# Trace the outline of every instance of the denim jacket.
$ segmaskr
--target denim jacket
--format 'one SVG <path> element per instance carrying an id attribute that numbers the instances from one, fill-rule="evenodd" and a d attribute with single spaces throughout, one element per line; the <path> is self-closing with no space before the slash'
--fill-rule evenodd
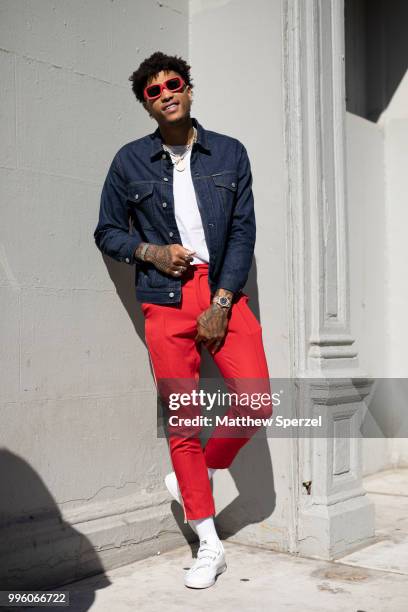
<path id="1" fill-rule="evenodd" d="M 94 232 L 94 239 L 99 250 L 120 262 L 135 266 L 136 297 L 139 301 L 160 304 L 179 303 L 181 299 L 182 279 L 173 277 L 156 269 L 153 264 L 136 260 L 134 253 L 140 241 L 163 245 L 175 243 L 182 244 L 174 213 L 173 182 L 173 165 L 168 153 L 163 150 L 161 133 L 158 127 L 155 132 L 128 143 L 121 147 L 114 157 L 103 185 L 100 203 L 99 221 Z M 246 149 L 237 139 L 205 129 L 192 117 L 193 124 L 197 129 L 197 139 L 191 151 L 191 172 L 209 255 L 208 281 L 212 295 L 219 287 L 237 293 L 245 286 L 252 262 L 256 233 L 251 170 Z"/>

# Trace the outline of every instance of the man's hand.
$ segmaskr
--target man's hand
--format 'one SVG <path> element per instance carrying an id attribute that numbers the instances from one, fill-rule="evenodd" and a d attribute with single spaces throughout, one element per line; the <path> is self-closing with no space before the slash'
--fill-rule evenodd
<path id="1" fill-rule="evenodd" d="M 218 350 L 227 330 L 228 318 L 228 309 L 221 308 L 216 304 L 211 304 L 211 306 L 203 312 L 200 315 L 197 319 L 197 334 L 195 338 L 196 343 L 202 341 L 206 346 L 209 349 L 213 347 L 215 352 Z"/>
<path id="2" fill-rule="evenodd" d="M 219 348 L 227 331 L 230 308 L 221 307 L 218 304 L 212 303 L 208 309 L 201 313 L 197 320 L 197 334 L 195 338 L 196 343 L 202 341 L 208 349 L 213 348 L 215 353 Z M 224 289 L 220 289 L 216 291 L 215 296 L 226 296 L 232 299 L 233 293 Z"/>
<path id="3" fill-rule="evenodd" d="M 180 244 L 162 245 L 149 244 L 149 245 L 145 253 L 144 260 L 153 264 L 156 268 L 165 273 L 177 277 L 181 275 L 189 266 L 193 258 L 195 251 L 188 250 Z M 135 253 L 137 258 L 138 255 L 139 246 Z"/>

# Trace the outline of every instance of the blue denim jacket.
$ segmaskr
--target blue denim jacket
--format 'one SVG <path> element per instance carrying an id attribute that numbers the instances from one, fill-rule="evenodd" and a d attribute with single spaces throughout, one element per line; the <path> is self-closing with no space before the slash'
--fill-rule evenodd
<path id="1" fill-rule="evenodd" d="M 138 261 L 133 254 L 141 241 L 164 245 L 175 243 L 182 244 L 174 213 L 173 184 L 173 167 L 170 157 L 162 148 L 162 137 L 158 127 L 154 133 L 128 143 L 119 149 L 111 164 L 102 189 L 99 218 L 94 234 L 96 245 L 101 251 L 117 261 L 135 265 L 136 296 L 139 301 L 160 304 L 178 303 L 181 299 L 182 278 L 175 278 L 156 269 L 152 263 Z M 237 139 L 205 129 L 192 117 L 193 124 L 197 129 L 197 140 L 191 151 L 191 172 L 208 250 L 210 255 L 208 277 L 211 294 L 219 288 L 225 288 L 235 293 L 240 291 L 245 285 L 252 262 L 256 232 L 251 169 L 246 149 Z"/>

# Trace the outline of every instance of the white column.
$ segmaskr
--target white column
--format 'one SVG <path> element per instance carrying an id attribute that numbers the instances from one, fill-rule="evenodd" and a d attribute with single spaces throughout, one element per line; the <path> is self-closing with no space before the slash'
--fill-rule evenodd
<path id="1" fill-rule="evenodd" d="M 293 377 L 312 379 L 306 397 L 299 393 L 296 410 L 300 416 L 323 413 L 328 424 L 327 437 L 320 437 L 312 433 L 309 438 L 298 440 L 298 493 L 297 550 L 302 554 L 333 559 L 366 542 L 374 535 L 374 511 L 362 487 L 360 423 L 365 411 L 364 398 L 369 390 L 369 381 L 359 367 L 354 341 L 350 334 L 348 256 L 345 161 L 344 7 L 342 0 L 284 0 L 284 37 L 286 134 L 286 155 L 288 178 L 290 267 L 291 279 Z"/>

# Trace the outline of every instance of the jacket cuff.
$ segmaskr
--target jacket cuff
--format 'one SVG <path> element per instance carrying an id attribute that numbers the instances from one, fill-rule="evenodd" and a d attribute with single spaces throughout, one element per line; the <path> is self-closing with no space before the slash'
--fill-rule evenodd
<path id="1" fill-rule="evenodd" d="M 241 289 L 240 285 L 237 281 L 237 279 L 230 275 L 222 275 L 215 285 L 214 293 L 219 289 L 225 289 L 235 294 Z"/>
<path id="2" fill-rule="evenodd" d="M 138 260 L 135 256 L 135 251 L 139 244 L 143 241 L 138 237 L 133 235 L 129 239 L 126 244 L 124 250 L 125 255 L 123 261 L 128 264 L 132 265 L 136 264 Z"/>

